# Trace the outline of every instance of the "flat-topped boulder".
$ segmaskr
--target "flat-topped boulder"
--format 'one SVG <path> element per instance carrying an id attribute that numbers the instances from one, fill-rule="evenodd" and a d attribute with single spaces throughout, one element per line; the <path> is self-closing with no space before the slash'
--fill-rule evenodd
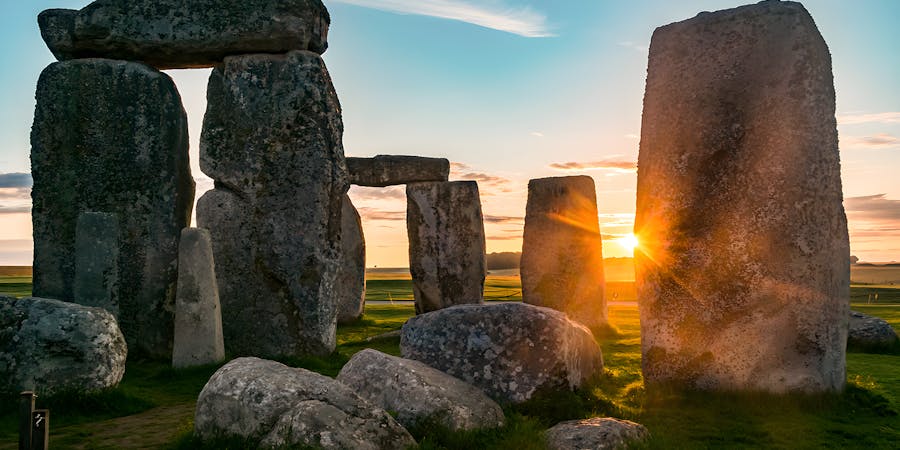
<path id="1" fill-rule="evenodd" d="M 44 40 L 56 58 L 62 60 L 96 57 L 137 61 L 162 69 L 211 67 L 222 62 L 226 56 L 257 53 L 284 53 L 294 50 L 306 50 L 321 54 L 327 49 L 327 35 L 330 19 L 328 12 L 320 0 L 255 0 L 233 1 L 209 0 L 97 0 L 79 10 L 53 9 L 43 11 L 37 18 Z"/>
<path id="2" fill-rule="evenodd" d="M 117 318 L 133 354 L 143 353 L 166 358 L 171 357 L 179 232 L 190 222 L 195 188 L 189 165 L 187 120 L 176 85 L 168 75 L 141 63 L 103 59 L 80 59 L 49 64 L 38 79 L 31 146 L 34 253 L 34 295 L 74 302 L 89 290 L 87 284 L 76 284 L 76 265 L 93 258 L 112 258 L 112 233 L 119 228 Z M 83 223 L 81 241 L 76 237 L 80 214 L 90 212 L 116 214 L 118 226 Z M 109 248 L 104 255 L 92 241 Z M 93 294 L 85 302 L 97 306 Z M 100 291 L 113 287 L 96 285 Z M 81 244 L 81 258 L 76 255 Z"/>
<path id="3" fill-rule="evenodd" d="M 868 350 L 888 349 L 897 345 L 900 340 L 897 333 L 889 323 L 883 319 L 854 311 L 850 311 L 849 323 L 848 346 Z"/>
<path id="4" fill-rule="evenodd" d="M 798 2 L 765 1 L 757 4 L 707 13 L 656 29 L 651 40 L 638 165 L 635 233 L 642 243 L 635 253 L 636 282 L 641 318 L 642 368 L 645 382 L 711 390 L 757 390 L 777 393 L 840 391 L 846 380 L 845 354 L 849 308 L 849 239 L 843 204 L 830 51 L 809 14 Z"/>
<path id="5" fill-rule="evenodd" d="M 520 271 L 521 275 L 523 302 L 564 311 L 570 318 L 590 327 L 596 327 L 606 324 L 607 314 L 604 293 L 604 274 L 601 238 L 594 181 L 590 176 L 571 176 L 534 179 L 529 181 Z"/>
<path id="6" fill-rule="evenodd" d="M 49 299 L 29 297 L 19 299 L 0 295 L 0 393 L 6 394 L 29 390 L 35 390 L 42 394 L 73 390 L 88 392 L 116 386 L 123 377 L 128 349 L 124 338 L 112 314 L 103 309 Z"/>
<path id="7" fill-rule="evenodd" d="M 350 157 L 346 159 L 351 184 L 362 186 L 381 187 L 406 184 L 414 182 L 447 181 L 449 176 L 450 168 L 449 160 L 442 158 L 394 155 L 378 155 L 372 158 Z"/>
<path id="8" fill-rule="evenodd" d="M 225 436 L 238 436 L 266 448 L 270 447 L 374 450 L 403 449 L 415 446 L 413 437 L 385 411 L 361 398 L 349 387 L 331 378 L 300 368 L 292 368 L 277 362 L 248 357 L 233 360 L 214 373 L 202 390 L 197 401 L 194 424 L 195 433 L 203 439 Z"/>
<path id="9" fill-rule="evenodd" d="M 625 449 L 631 445 L 647 440 L 650 436 L 649 431 L 642 425 L 631 421 L 607 417 L 601 418 L 596 418 L 573 420 L 561 422 L 546 431 L 545 436 L 547 447 L 551 450 L 564 450 L 581 449 L 602 450 Z"/>
<path id="10" fill-rule="evenodd" d="M 484 394 L 479 388 L 418 361 L 396 357 L 371 349 L 365 349 L 355 354 L 339 373 L 337 380 L 347 385 L 362 397 L 385 410 L 393 412 L 397 421 L 408 428 L 432 420 L 454 430 L 464 430 L 499 427 L 505 423 L 504 413 L 499 405 Z"/>
<path id="11" fill-rule="evenodd" d="M 419 361 L 478 387 L 495 400 L 505 403 L 520 403 L 543 391 L 577 388 L 590 377 L 601 373 L 603 366 L 602 351 L 588 328 L 569 319 L 561 311 L 515 302 L 482 305 L 460 305 L 416 316 L 408 320 L 402 327 L 400 348 L 402 357 Z"/>

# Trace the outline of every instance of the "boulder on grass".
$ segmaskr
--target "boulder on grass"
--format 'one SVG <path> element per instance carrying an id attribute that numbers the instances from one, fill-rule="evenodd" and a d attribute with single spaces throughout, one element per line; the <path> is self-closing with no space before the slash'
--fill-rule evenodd
<path id="1" fill-rule="evenodd" d="M 0 392 L 14 393 L 26 390 L 33 390 L 45 395 L 65 390 L 94 391 L 116 386 L 121 380 L 124 373 L 128 347 L 113 315 L 104 309 L 48 299 L 29 297 L 19 299 L 0 295 Z"/>
<path id="2" fill-rule="evenodd" d="M 590 419 L 574 420 L 562 422 L 549 429 L 545 434 L 546 443 L 550 450 L 596 449 L 625 449 L 629 444 L 648 439 L 650 435 L 646 427 L 634 422 L 612 418 L 592 418 Z"/>
<path id="3" fill-rule="evenodd" d="M 276 362 L 252 357 L 246 357 L 233 360 L 218 370 L 209 380 L 199 395 L 195 416 L 195 432 L 202 439 L 224 436 L 238 436 L 259 442 L 259 446 L 305 446 L 330 449 L 403 449 L 416 444 L 408 432 L 385 411 L 360 398 L 352 389 L 328 377 L 301 368 L 292 368 Z"/>
<path id="4" fill-rule="evenodd" d="M 848 346 L 868 349 L 889 348 L 897 344 L 900 339 L 895 331 L 888 322 L 880 318 L 871 316 L 854 311 L 850 311 L 850 316 L 849 327 Z"/>
<path id="5" fill-rule="evenodd" d="M 528 400 L 536 393 L 548 390 L 577 388 L 588 378 L 603 371 L 603 360 L 601 350 L 590 330 L 566 317 L 564 313 L 552 309 L 520 303 L 504 303 L 485 305 L 459 305 L 410 318 L 401 329 L 401 356 L 419 361 L 479 387 L 490 397 L 501 402 L 521 403 Z"/>
<path id="6" fill-rule="evenodd" d="M 501 407 L 489 398 L 478 388 L 459 379 L 417 361 L 396 357 L 371 349 L 358 352 L 342 369 L 336 380 L 347 385 L 365 399 L 386 410 L 394 412 L 398 422 L 407 427 L 431 420 L 453 430 L 466 430 L 501 426 L 506 422 Z"/>

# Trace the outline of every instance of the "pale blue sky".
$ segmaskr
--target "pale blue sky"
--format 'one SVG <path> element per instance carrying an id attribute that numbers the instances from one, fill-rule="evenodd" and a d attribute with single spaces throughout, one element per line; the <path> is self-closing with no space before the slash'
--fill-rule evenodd
<path id="1" fill-rule="evenodd" d="M 611 239 L 629 231 L 634 207 L 634 173 L 612 166 L 636 160 L 648 45 L 653 28 L 703 12 L 737 6 L 741 1 L 590 1 L 326 0 L 332 16 L 329 49 L 324 55 L 343 106 L 346 154 L 360 156 L 388 153 L 447 157 L 456 163 L 454 177 L 480 180 L 490 251 L 514 251 L 521 248 L 521 217 L 524 213 L 525 187 L 529 178 L 584 173 L 595 178 L 608 257 L 625 254 Z M 900 9 L 900 0 L 812 0 L 803 2 L 816 21 L 832 52 L 838 100 L 845 196 L 851 222 L 852 252 L 869 261 L 900 259 L 900 182 L 895 174 L 900 165 Z M 57 7 L 80 8 L 88 1 L 47 1 L 9 2 L 0 21 L 0 173 L 29 172 L 29 137 L 37 76 L 53 59 L 40 38 L 35 19 L 40 10 Z M 370 265 L 406 265 L 402 191 L 355 189 L 351 193 L 365 218 Z M 0 264 L 30 263 L 28 216 L 26 196 L 0 182 Z M 169 71 L 179 85 L 189 117 L 195 178 L 203 178 L 196 164 L 196 145 L 205 104 L 206 71 Z M 609 167 L 563 172 L 550 164 L 599 162 Z"/>

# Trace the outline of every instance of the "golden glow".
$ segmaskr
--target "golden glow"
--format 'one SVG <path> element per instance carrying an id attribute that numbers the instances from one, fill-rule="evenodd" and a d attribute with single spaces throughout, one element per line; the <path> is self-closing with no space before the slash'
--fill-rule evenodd
<path id="1" fill-rule="evenodd" d="M 629 233 L 629 234 L 621 238 L 617 239 L 618 243 L 629 252 L 633 252 L 635 248 L 639 247 L 640 243 L 637 237 L 633 233 Z"/>

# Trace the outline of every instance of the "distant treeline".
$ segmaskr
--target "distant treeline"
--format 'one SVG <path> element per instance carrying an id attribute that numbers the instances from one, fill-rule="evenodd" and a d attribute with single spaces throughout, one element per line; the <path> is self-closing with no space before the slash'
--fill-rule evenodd
<path id="1" fill-rule="evenodd" d="M 521 252 L 501 252 L 497 253 L 490 253 L 486 255 L 487 270 L 492 270 L 515 269 L 520 267 Z"/>

